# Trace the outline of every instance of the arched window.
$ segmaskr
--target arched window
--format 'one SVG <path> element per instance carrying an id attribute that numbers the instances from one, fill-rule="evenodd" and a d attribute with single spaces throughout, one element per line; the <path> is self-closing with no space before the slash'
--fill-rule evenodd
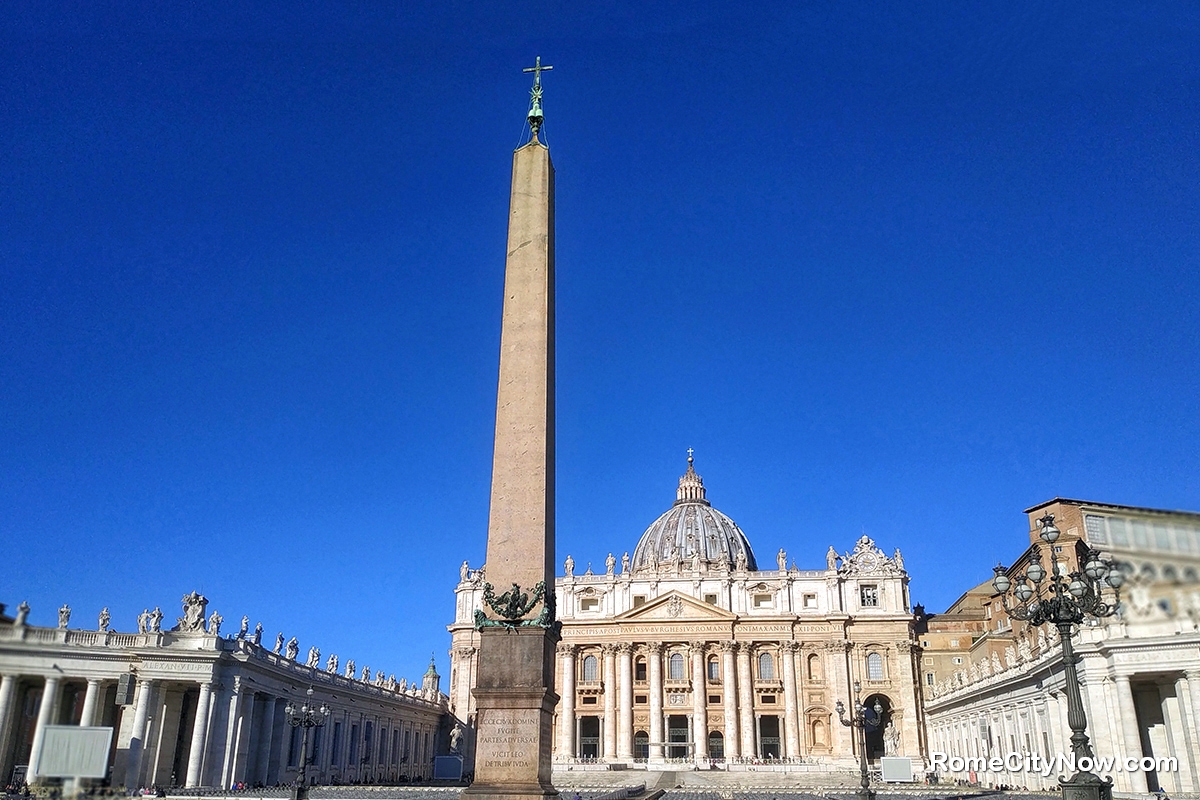
<path id="1" fill-rule="evenodd" d="M 822 668 L 819 654 L 813 653 L 808 656 L 807 661 L 807 678 L 811 681 L 819 681 L 823 680 Z"/>
<path id="2" fill-rule="evenodd" d="M 869 653 L 866 661 L 867 671 L 867 679 L 873 681 L 880 681 L 884 679 L 883 657 L 878 653 Z"/>
<path id="3" fill-rule="evenodd" d="M 634 662 L 634 680 L 637 682 L 645 682 L 647 679 L 647 663 L 645 658 L 639 655 Z"/>
<path id="4" fill-rule="evenodd" d="M 712 656 L 708 659 L 707 666 L 707 679 L 711 682 L 720 682 L 720 669 L 719 660 L 716 656 Z"/>
<path id="5" fill-rule="evenodd" d="M 598 661 L 595 656 L 589 655 L 583 659 L 583 681 L 594 681 L 598 680 Z"/>
<path id="6" fill-rule="evenodd" d="M 680 680 L 684 679 L 684 660 L 682 654 L 678 653 L 673 653 L 669 656 L 668 663 L 668 678 L 672 680 Z"/>
<path id="7" fill-rule="evenodd" d="M 760 680 L 775 680 L 774 663 L 772 655 L 765 652 L 760 654 L 758 658 L 759 672 L 759 676 Z"/>

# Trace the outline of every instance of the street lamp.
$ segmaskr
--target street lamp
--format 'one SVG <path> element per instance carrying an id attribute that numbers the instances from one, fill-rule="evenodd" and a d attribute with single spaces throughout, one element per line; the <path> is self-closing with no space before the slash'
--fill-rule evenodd
<path id="1" fill-rule="evenodd" d="M 1007 614 L 1012 618 L 1037 626 L 1050 622 L 1057 627 L 1062 644 L 1071 746 L 1076 762 L 1085 757 L 1092 763 L 1094 754 L 1086 732 L 1087 721 L 1083 706 L 1071 637 L 1071 627 L 1089 618 L 1099 619 L 1112 616 L 1117 612 L 1120 588 L 1124 581 L 1124 575 L 1116 564 L 1080 542 L 1080 560 L 1085 567 L 1064 576 L 1058 569 L 1051 550 L 1051 575 L 1040 564 L 1041 548 L 1036 543 L 1032 549 L 1031 562 L 1023 574 L 1011 579 L 1002 565 L 995 567 L 994 587 Z M 1060 781 L 1064 800 L 1112 800 L 1112 778 L 1104 780 L 1091 771 L 1078 770 L 1070 778 Z M 1039 520 L 1041 540 L 1052 548 L 1061 533 L 1054 525 L 1054 514 L 1047 514 Z M 1106 602 L 1102 596 L 1107 588 L 1113 591 L 1112 602 Z M 1010 606 L 1009 597 L 1017 601 Z"/>
<path id="2" fill-rule="evenodd" d="M 868 725 L 875 726 L 881 721 L 883 710 L 881 705 L 877 700 L 872 710 L 875 714 L 873 721 L 867 718 L 868 708 L 860 701 L 861 685 L 860 681 L 854 681 L 853 688 L 855 696 L 853 714 L 848 720 L 845 716 L 846 708 L 841 699 L 836 700 L 835 706 L 840 722 L 845 726 L 856 728 L 861 732 L 859 738 L 861 783 L 857 796 L 860 800 L 874 800 L 874 794 L 870 789 L 867 754 L 866 749 L 866 729 Z"/>
<path id="3" fill-rule="evenodd" d="M 307 690 L 305 703 L 297 708 L 293 702 L 289 701 L 285 708 L 286 717 L 292 728 L 303 728 L 300 759 L 293 800 L 307 800 L 307 781 L 308 741 L 310 729 L 325 725 L 332 711 L 323 703 L 319 708 L 314 706 L 312 698 L 314 691 L 311 685 Z"/>

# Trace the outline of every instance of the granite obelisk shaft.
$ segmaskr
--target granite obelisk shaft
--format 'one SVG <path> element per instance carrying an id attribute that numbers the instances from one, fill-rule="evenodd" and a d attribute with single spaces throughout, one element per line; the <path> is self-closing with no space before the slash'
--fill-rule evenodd
<path id="1" fill-rule="evenodd" d="M 536 132 L 532 141 L 514 153 L 507 249 L 492 486 L 485 577 L 497 595 L 512 590 L 534 597 L 536 585 L 543 582 L 553 604 L 554 576 L 554 180 L 548 149 L 538 142 Z M 548 627 L 508 620 L 508 626 L 491 624 L 504 619 L 495 608 L 483 608 L 490 622 L 480 628 L 479 664 L 474 692 L 477 703 L 475 781 L 465 792 L 475 798 L 506 800 L 557 795 L 551 783 L 551 731 L 556 703 L 554 660 L 559 635 L 551 619 Z M 544 610 L 540 607 L 531 609 L 524 622 Z"/>

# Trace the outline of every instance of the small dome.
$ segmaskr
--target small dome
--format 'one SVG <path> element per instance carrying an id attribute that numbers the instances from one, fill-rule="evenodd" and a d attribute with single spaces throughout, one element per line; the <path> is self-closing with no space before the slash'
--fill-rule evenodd
<path id="1" fill-rule="evenodd" d="M 733 520 L 712 506 L 707 499 L 702 479 L 694 470 L 694 460 L 689 451 L 687 471 L 680 479 L 676 500 L 672 507 L 649 526 L 640 539 L 633 556 L 633 570 L 639 570 L 656 564 L 688 562 L 693 561 L 698 551 L 702 563 L 737 566 L 740 554 L 744 554 L 747 569 L 756 570 L 757 566 L 751 547 L 745 535 Z"/>

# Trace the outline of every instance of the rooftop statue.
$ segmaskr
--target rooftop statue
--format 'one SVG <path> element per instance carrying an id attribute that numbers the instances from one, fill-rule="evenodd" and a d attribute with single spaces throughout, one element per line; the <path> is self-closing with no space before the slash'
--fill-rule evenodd
<path id="1" fill-rule="evenodd" d="M 65 630 L 68 626 L 71 614 L 70 606 L 64 603 L 64 605 L 58 609 L 58 627 Z"/>
<path id="2" fill-rule="evenodd" d="M 17 610 L 17 614 L 14 621 L 14 626 L 24 626 L 31 608 L 26 601 L 22 601 Z"/>
<path id="3" fill-rule="evenodd" d="M 151 613 L 150 618 L 150 632 L 160 632 L 162 620 L 164 615 L 159 606 L 157 606 Z"/>
<path id="4" fill-rule="evenodd" d="M 98 630 L 102 632 L 108 632 L 110 621 L 110 615 L 108 607 L 104 607 L 99 614 L 98 623 Z"/>
<path id="5" fill-rule="evenodd" d="M 211 635 L 218 636 L 220 632 L 220 627 L 223 622 L 223 618 L 216 610 L 209 616 L 207 632 Z"/>

